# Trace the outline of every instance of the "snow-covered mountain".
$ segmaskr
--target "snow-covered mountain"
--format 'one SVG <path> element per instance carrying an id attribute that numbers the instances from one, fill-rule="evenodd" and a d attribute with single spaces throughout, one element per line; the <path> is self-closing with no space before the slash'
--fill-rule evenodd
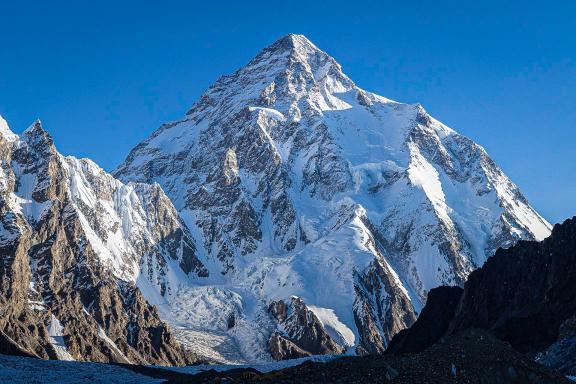
<path id="1" fill-rule="evenodd" d="M 544 239 L 552 227 L 531 208 L 524 196 L 480 146 L 431 117 L 420 104 L 401 104 L 361 89 L 343 73 L 340 64 L 301 35 L 290 34 L 275 42 L 234 74 L 222 77 L 199 98 L 183 119 L 162 126 L 135 148 L 114 175 L 125 182 L 158 183 L 171 199 L 193 236 L 198 258 L 210 273 L 160 303 L 165 318 L 179 327 L 178 337 L 190 347 L 221 360 L 250 360 L 268 358 L 270 350 L 278 356 L 310 353 L 314 342 L 360 353 L 380 353 L 394 334 L 413 322 L 430 289 L 442 284 L 460 284 L 499 247 L 509 247 L 519 239 Z M 287 330 L 284 321 L 299 312 L 292 323 L 302 326 L 300 331 Z M 281 319 L 271 314 L 281 300 L 286 314 Z M 310 335 L 304 328 L 319 321 L 322 331 Z"/>
<path id="2" fill-rule="evenodd" d="M 4 120 L 0 118 L 0 277 L 0 341 L 3 353 L 13 353 L 52 359 L 175 365 L 195 362 L 195 356 L 184 352 L 167 325 L 160 320 L 157 310 L 145 300 L 180 290 L 178 283 L 208 273 L 195 256 L 196 251 L 190 235 L 174 207 L 158 185 L 130 183 L 123 184 L 88 160 L 64 157 L 57 152 L 52 139 L 37 120 L 20 137 L 12 133 Z"/>

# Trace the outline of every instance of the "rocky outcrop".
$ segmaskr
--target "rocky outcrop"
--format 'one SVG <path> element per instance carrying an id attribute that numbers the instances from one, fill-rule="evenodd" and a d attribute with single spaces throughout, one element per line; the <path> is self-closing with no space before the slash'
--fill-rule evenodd
<path id="1" fill-rule="evenodd" d="M 340 354 L 344 352 L 345 348 L 337 343 L 330 335 L 319 318 L 306 305 L 303 300 L 297 297 L 292 297 L 288 305 L 283 301 L 276 301 L 271 303 L 269 307 L 269 311 L 278 323 L 279 331 L 274 332 L 269 341 L 269 347 L 272 355 L 276 360 L 287 359 L 302 357 L 313 355 L 336 354 Z"/>
<path id="2" fill-rule="evenodd" d="M 463 292 L 462 288 L 455 287 L 442 286 L 431 290 L 428 296 L 427 304 L 422 311 L 417 320 L 412 326 L 397 333 L 392 340 L 386 352 L 389 353 L 417 353 L 423 351 L 441 338 L 447 332 Z"/>
<path id="3" fill-rule="evenodd" d="M 536 361 L 549 367 L 555 370 L 563 373 L 569 376 L 576 376 L 576 324 L 575 317 L 572 317 L 564 322 L 560 327 L 558 338 L 554 343 L 545 350 L 537 355 Z"/>
<path id="4" fill-rule="evenodd" d="M 221 381 L 232 383 L 256 382 L 261 383 L 379 383 L 421 384 L 419 383 L 450 384 L 470 383 L 477 384 L 570 384 L 570 380 L 514 350 L 506 343 L 499 340 L 489 333 L 477 330 L 468 330 L 462 333 L 451 335 L 443 341 L 420 353 L 399 355 L 391 354 L 374 357 L 342 357 L 327 361 L 307 361 L 299 365 L 270 372 L 260 372 L 250 368 L 218 372 L 214 370 L 203 371 L 189 380 L 200 383 L 211 383 Z"/>
<path id="5" fill-rule="evenodd" d="M 309 352 L 304 350 L 287 338 L 283 336 L 278 332 L 274 332 L 271 336 L 269 340 L 269 349 L 272 357 L 276 360 L 284 360 L 300 358 L 311 356 L 313 355 Z"/>
<path id="6" fill-rule="evenodd" d="M 470 275 L 445 332 L 438 332 L 438 326 L 424 318 L 421 324 L 419 320 L 412 329 L 402 333 L 392 343 L 395 352 L 405 352 L 412 348 L 422 350 L 442 337 L 469 329 L 482 329 L 509 343 L 514 349 L 531 356 L 538 356 L 538 360 L 558 369 L 567 374 L 574 372 L 574 348 L 576 305 L 576 298 L 573 294 L 576 290 L 576 217 L 555 226 L 550 237 L 541 242 L 522 241 L 508 249 L 501 249 L 480 268 Z M 447 308 L 454 308 L 454 298 L 446 294 L 443 299 L 430 301 L 422 314 L 437 313 Z M 421 337 L 428 331 L 430 336 L 436 335 L 436 340 Z M 447 324 L 444 318 L 441 323 Z"/>
<path id="7" fill-rule="evenodd" d="M 142 197 L 146 188 L 151 192 L 139 201 L 137 192 L 128 195 L 131 199 L 149 205 L 145 211 L 131 213 L 159 226 L 147 229 L 145 239 L 138 241 L 139 232 L 136 223 L 123 216 L 125 222 L 115 222 L 116 213 L 107 202 L 121 203 L 122 192 L 130 189 L 105 174 L 88 161 L 61 157 L 48 134 L 37 121 L 20 136 L 0 134 L 0 158 L 2 171 L 0 175 L 0 314 L 1 348 L 3 352 L 52 359 L 165 365 L 181 365 L 194 363 L 197 359 L 177 343 L 167 325 L 161 321 L 157 309 L 146 301 L 132 276 L 142 270 L 145 259 L 137 256 L 155 254 L 157 264 L 168 264 L 170 260 L 189 267 L 188 272 L 199 272 L 203 268 L 194 255 L 193 244 L 179 225 L 178 216 L 158 187 L 135 187 Z M 154 280 L 147 283 L 162 292 L 161 274 L 166 268 L 155 268 L 158 284 Z M 128 231 L 136 237 L 127 236 Z"/>
<path id="8" fill-rule="evenodd" d="M 354 305 L 354 311 L 355 321 L 360 334 L 360 342 L 356 350 L 357 354 L 362 355 L 383 353 L 394 335 L 413 324 L 416 319 L 416 314 L 407 294 L 401 290 L 401 286 L 398 282 L 386 264 L 375 261 L 363 274 L 358 275 L 355 287 L 356 293 L 356 299 Z"/>
<path id="9" fill-rule="evenodd" d="M 571 293 L 576 291 L 576 219 L 572 219 L 554 227 L 552 235 L 541 243 L 533 242 L 521 242 L 509 249 L 499 251 L 479 270 L 470 276 L 460 304 L 451 326 L 451 330 L 473 327 L 488 329 L 523 352 L 531 352 L 549 345 L 558 338 L 561 325 L 576 313 L 576 300 Z"/>

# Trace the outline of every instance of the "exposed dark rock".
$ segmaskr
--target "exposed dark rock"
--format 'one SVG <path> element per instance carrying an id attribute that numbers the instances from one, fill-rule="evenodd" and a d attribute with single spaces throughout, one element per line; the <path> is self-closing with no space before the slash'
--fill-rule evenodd
<path id="1" fill-rule="evenodd" d="M 288 312 L 288 307 L 285 302 L 286 301 L 280 300 L 276 301 L 273 301 L 269 306 L 269 311 L 273 316 L 279 323 L 283 323 L 286 319 Z"/>
<path id="2" fill-rule="evenodd" d="M 540 243 L 523 241 L 508 249 L 501 249 L 480 269 L 472 273 L 467 281 L 461 301 L 450 327 L 451 332 L 473 327 L 488 330 L 521 352 L 533 353 L 540 352 L 559 339 L 561 325 L 576 314 L 576 235 L 576 217 L 554 227 L 552 235 Z"/>
<path id="3" fill-rule="evenodd" d="M 565 321 L 561 326 L 558 340 L 544 351 L 538 354 L 536 360 L 541 363 L 567 375 L 576 376 L 576 316 L 575 316 Z"/>
<path id="4" fill-rule="evenodd" d="M 7 335 L 5 333 L 0 331 L 0 354 L 11 355 L 25 357 L 38 358 L 38 356 L 25 349 L 21 347 L 13 340 Z"/>
<path id="5" fill-rule="evenodd" d="M 576 359 L 575 335 L 576 297 L 576 217 L 555 226 L 550 237 L 541 242 L 523 241 L 508 249 L 501 249 L 480 268 L 470 275 L 446 332 L 440 332 L 445 326 L 448 317 L 441 317 L 442 327 L 430 319 L 432 313 L 440 313 L 443 307 L 451 313 L 456 296 L 448 295 L 429 302 L 422 314 L 422 318 L 410 330 L 400 333 L 392 343 L 392 352 L 406 352 L 425 348 L 442 337 L 469 329 L 476 328 L 482 329 L 511 344 L 513 348 L 530 356 L 538 355 L 540 361 L 565 373 L 573 373 Z"/>
<path id="6" fill-rule="evenodd" d="M 386 352 L 389 353 L 416 353 L 424 350 L 438 340 L 447 331 L 463 291 L 461 287 L 454 287 L 443 286 L 433 289 L 429 292 L 427 304 L 422 311 L 417 320 L 412 326 L 399 332 L 392 340 Z"/>
<path id="7" fill-rule="evenodd" d="M 356 297 L 354 304 L 354 317 L 360 336 L 360 342 L 356 350 L 357 354 L 362 355 L 383 353 L 392 337 L 402 330 L 413 324 L 416 319 L 416 313 L 408 297 L 394 279 L 393 274 L 385 263 L 376 260 L 361 274 L 357 274 L 355 287 Z"/>
<path id="8" fill-rule="evenodd" d="M 282 300 L 270 303 L 269 312 L 274 316 L 282 330 L 282 335 L 278 332 L 274 332 L 269 341 L 269 347 L 272 355 L 276 360 L 284 359 L 288 359 L 312 355 L 327 354 L 338 354 L 342 353 L 346 350 L 335 341 L 328 333 L 319 319 L 306 305 L 303 300 L 297 297 L 292 297 L 289 306 Z"/>
<path id="9" fill-rule="evenodd" d="M 433 384 L 540 384 L 555 383 L 570 384 L 569 380 L 511 348 L 508 344 L 483 331 L 477 330 L 468 330 L 461 333 L 451 335 L 422 352 L 414 354 L 387 354 L 382 356 L 352 357 L 341 357 L 326 363 L 306 362 L 297 366 L 267 373 L 255 372 L 251 369 L 240 369 L 223 372 L 209 371 L 203 372 L 193 377 L 193 382 L 204 383 L 224 382 L 232 383 L 387 383 L 418 384 L 422 383 Z"/>
<path id="10" fill-rule="evenodd" d="M 313 355 L 309 352 L 304 350 L 290 340 L 276 332 L 274 332 L 270 338 L 269 343 L 269 349 L 272 356 L 275 360 L 283 360 L 292 359 L 310 356 Z"/>

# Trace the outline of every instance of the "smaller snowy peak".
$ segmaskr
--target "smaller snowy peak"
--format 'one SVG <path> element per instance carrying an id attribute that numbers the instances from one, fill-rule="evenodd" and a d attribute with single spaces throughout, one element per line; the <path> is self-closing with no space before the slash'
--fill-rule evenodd
<path id="1" fill-rule="evenodd" d="M 24 143 L 26 145 L 41 148 L 44 150 L 53 148 L 54 144 L 52 136 L 42 127 L 42 123 L 40 119 L 36 119 L 20 136 L 11 131 L 6 120 L 0 115 L 0 136 L 10 142 L 16 142 L 19 146 Z"/>
<path id="2" fill-rule="evenodd" d="M 57 152 L 52 138 L 37 120 L 19 137 L 12 142 L 0 139 L 0 252 L 3 261 L 1 301 L 12 310 L 4 321 L 14 325 L 5 335 L 28 352 L 42 358 L 72 359 L 160 364 L 186 364 L 193 361 L 182 350 L 165 324 L 161 322 L 157 312 L 145 299 L 167 296 L 201 266 L 195 256 L 196 247 L 175 209 L 159 187 L 124 185 L 90 161 L 63 157 Z M 33 334 L 20 331 L 33 328 L 39 331 Z M 111 309 L 110 302 L 122 304 Z"/>
<path id="3" fill-rule="evenodd" d="M 50 147 L 54 144 L 52 136 L 42 127 L 42 122 L 38 119 L 33 123 L 21 134 L 21 139 L 30 145 L 34 145 L 43 144 Z"/>
<path id="4" fill-rule="evenodd" d="M 14 141 L 17 139 L 17 135 L 13 133 L 10 129 L 6 120 L 0 115 L 0 136 L 4 138 L 5 140 L 10 141 Z"/>
<path id="5" fill-rule="evenodd" d="M 20 154 L 27 153 L 27 155 L 32 157 L 28 160 L 33 160 L 36 164 L 46 164 L 52 157 L 57 155 L 57 151 L 52 136 L 43 128 L 40 120 L 37 120 L 27 128 L 20 136 L 16 142 Z M 23 159 L 25 161 L 29 161 L 24 159 Z"/>
<path id="6" fill-rule="evenodd" d="M 32 135 L 38 133 L 45 132 L 43 133 L 48 134 L 42 127 L 42 123 L 40 119 L 36 119 L 23 133 L 23 135 Z"/>

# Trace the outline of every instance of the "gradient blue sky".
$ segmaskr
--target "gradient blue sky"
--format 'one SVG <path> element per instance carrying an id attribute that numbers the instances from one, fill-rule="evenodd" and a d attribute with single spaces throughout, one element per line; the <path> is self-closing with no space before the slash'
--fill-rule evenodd
<path id="1" fill-rule="evenodd" d="M 537 210 L 553 223 L 576 214 L 575 144 L 576 140 L 576 2 L 496 1 L 473 2 L 351 1 L 320 2 L 240 2 L 142 1 L 44 2 L 3 2 L 0 14 L 0 112 L 17 134 L 39 117 L 62 153 L 93 159 L 108 171 L 116 167 L 133 147 L 164 122 L 181 117 L 199 95 L 222 74 L 229 74 L 248 61 L 261 49 L 288 32 L 302 33 L 338 60 L 347 74 L 361 87 L 402 102 L 420 102 L 435 117 L 484 146 L 507 174 L 518 184 Z"/>

